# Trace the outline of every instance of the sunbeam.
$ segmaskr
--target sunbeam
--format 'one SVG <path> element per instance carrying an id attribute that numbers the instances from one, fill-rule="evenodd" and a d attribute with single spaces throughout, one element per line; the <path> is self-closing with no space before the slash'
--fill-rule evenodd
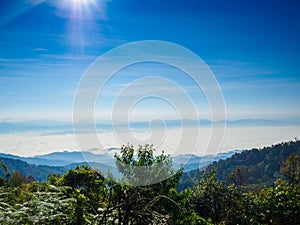
<path id="1" fill-rule="evenodd" d="M 91 34 L 101 29 L 98 22 L 107 19 L 105 10 L 108 0 L 63 0 L 61 1 L 57 1 L 55 5 L 58 10 L 59 16 L 66 18 L 68 21 L 66 29 L 66 33 L 68 37 L 68 44 L 71 48 L 73 53 L 85 54 L 85 49 L 88 44 L 87 42 L 97 36 L 91 35 Z"/>

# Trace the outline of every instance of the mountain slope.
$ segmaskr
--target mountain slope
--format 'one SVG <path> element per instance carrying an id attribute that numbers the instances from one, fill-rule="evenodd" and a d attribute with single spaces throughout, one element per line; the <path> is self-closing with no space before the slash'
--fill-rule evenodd
<path id="1" fill-rule="evenodd" d="M 112 162 L 114 165 L 114 160 L 112 156 L 107 154 L 94 154 L 90 152 L 69 152 L 65 151 L 63 152 L 56 152 L 48 154 L 43 155 L 39 155 L 32 157 L 22 157 L 10 154 L 8 154 L 0 153 L 0 157 L 2 158 L 6 158 L 17 159 L 27 162 L 29 164 L 41 165 L 56 166 L 66 166 L 73 163 L 88 162 L 93 162 L 100 163 L 108 165 L 112 165 Z"/>
<path id="2" fill-rule="evenodd" d="M 243 183 L 251 186 L 260 185 L 270 186 L 279 177 L 280 167 L 281 163 L 286 160 L 289 155 L 293 153 L 300 154 L 300 142 L 299 140 L 283 143 L 260 149 L 256 149 L 241 151 L 234 151 L 226 153 L 220 153 L 214 158 L 210 156 L 206 156 L 184 155 L 173 157 L 175 167 L 179 167 L 181 163 L 184 164 L 185 173 L 183 175 L 181 180 L 180 189 L 190 186 L 199 181 L 201 174 L 199 168 L 209 165 L 215 167 L 219 179 L 229 182 L 229 175 L 234 173 L 243 179 Z M 49 174 L 56 173 L 62 174 L 79 164 L 84 164 L 88 161 L 88 165 L 99 169 L 105 173 L 109 170 L 116 174 L 115 162 L 112 156 L 103 154 L 99 155 L 88 152 L 82 154 L 81 152 L 56 152 L 50 154 L 27 158 L 6 154 L 0 154 L 0 160 L 7 165 L 10 171 L 19 170 L 23 176 L 31 175 L 40 181 L 45 180 Z M 65 164 L 62 166 L 32 165 L 27 162 L 37 162 L 42 163 L 44 162 L 56 164 L 63 163 Z M 0 170 L 0 175 L 4 177 L 4 172 Z M 238 168 L 240 174 L 236 174 Z M 212 163 L 212 160 L 219 160 Z"/>
<path id="3" fill-rule="evenodd" d="M 62 152 L 55 152 L 48 154 L 43 155 L 39 155 L 32 157 L 22 157 L 10 154 L 0 153 L 0 158 L 8 158 L 21 160 L 30 164 L 40 165 L 55 166 L 67 166 L 71 164 L 82 163 L 86 162 L 90 163 L 94 163 L 94 165 L 103 165 L 99 168 L 104 168 L 105 172 L 109 168 L 113 168 L 115 164 L 115 161 L 112 154 L 96 154 L 89 152 L 71 152 L 66 151 Z M 229 157 L 235 153 L 241 151 L 237 150 L 224 153 L 219 153 L 214 157 L 210 155 L 200 156 L 189 154 L 176 156 L 172 157 L 174 168 L 179 168 L 182 164 L 186 172 L 206 166 L 215 161 L 220 159 L 224 159 Z M 107 152 L 119 150 L 116 148 L 107 149 Z"/>
<path id="4" fill-rule="evenodd" d="M 56 152 L 44 155 L 40 155 L 32 157 L 22 157 L 10 154 L 0 153 L 0 160 L 8 166 L 11 173 L 14 170 L 19 170 L 23 176 L 27 176 L 31 175 L 39 181 L 44 181 L 49 174 L 55 173 L 64 174 L 67 170 L 75 168 L 78 165 L 86 164 L 101 171 L 106 174 L 108 170 L 117 178 L 120 178 L 120 174 L 119 174 L 115 165 L 115 161 L 112 155 L 106 154 L 94 154 L 90 152 Z M 226 158 L 230 156 L 236 152 L 236 151 L 225 153 L 221 153 L 214 157 L 209 155 L 205 156 L 187 155 L 182 155 L 173 157 L 174 167 L 179 168 L 183 163 L 185 171 L 189 171 L 201 167 L 206 166 L 212 162 L 213 160 L 217 160 L 221 158 Z M 0 170 L 0 175 L 4 176 L 4 172 Z"/>
<path id="5" fill-rule="evenodd" d="M 233 181 L 240 185 L 248 186 L 249 188 L 254 189 L 264 186 L 273 186 L 274 181 L 281 176 L 280 173 L 280 167 L 284 161 L 286 161 L 289 155 L 295 153 L 300 155 L 300 141 L 298 140 L 282 143 L 259 149 L 246 150 L 233 155 L 229 158 L 220 160 L 211 164 L 208 168 L 214 167 L 216 170 L 218 179 L 228 182 Z M 200 180 L 202 171 L 198 169 L 184 173 L 179 184 L 178 188 L 179 192 L 187 187 L 191 187 Z"/>
<path id="6" fill-rule="evenodd" d="M 300 141 L 292 141 L 290 142 L 282 143 L 274 145 L 260 149 L 255 149 L 244 151 L 238 154 L 234 154 L 231 158 L 221 160 L 212 164 L 212 166 L 216 168 L 217 174 L 219 179 L 229 182 L 229 175 L 234 174 L 241 177 L 243 181 L 237 181 L 245 183 L 241 185 L 256 185 L 260 184 L 268 186 L 272 185 L 275 180 L 280 177 L 280 167 L 284 161 L 286 161 L 289 155 L 295 153 L 300 155 Z"/>
<path id="7" fill-rule="evenodd" d="M 31 176 L 35 178 L 36 180 L 40 181 L 44 181 L 46 180 L 48 175 L 56 173 L 60 174 L 64 174 L 67 170 L 67 168 L 63 167 L 57 167 L 41 165 L 32 165 L 18 159 L 6 158 L 0 158 L 0 161 L 5 164 L 10 172 L 11 173 L 15 170 L 17 170 L 21 172 L 22 176 Z M 5 175 L 4 171 L 0 169 L 0 176 L 4 177 Z"/>
<path id="8" fill-rule="evenodd" d="M 211 155 L 197 156 L 198 155 L 189 154 L 181 155 L 172 157 L 173 164 L 175 168 L 179 168 L 182 164 L 184 167 L 184 171 L 187 172 L 208 166 L 210 164 L 215 161 L 217 161 L 221 159 L 225 159 L 232 156 L 232 155 L 236 153 L 241 152 L 241 150 L 235 150 L 229 152 L 219 153 L 215 156 Z"/>

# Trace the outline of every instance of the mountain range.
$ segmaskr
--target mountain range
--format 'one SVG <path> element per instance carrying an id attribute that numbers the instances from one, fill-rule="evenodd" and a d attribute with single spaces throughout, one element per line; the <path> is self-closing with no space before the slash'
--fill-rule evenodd
<path id="1" fill-rule="evenodd" d="M 292 153 L 300 154 L 300 140 L 287 142 L 274 145 L 260 149 L 242 150 L 237 150 L 218 154 L 214 157 L 211 155 L 199 156 L 191 154 L 181 155 L 172 157 L 173 165 L 176 169 L 183 165 L 184 169 L 184 174 L 182 178 L 181 186 L 191 186 L 199 179 L 201 172 L 199 168 L 207 168 L 211 165 L 215 166 L 219 179 L 228 181 L 230 174 L 234 174 L 238 168 L 243 177 L 246 179 L 247 183 L 254 186 L 258 183 L 269 186 L 277 179 L 280 172 L 280 166 L 287 158 Z M 74 168 L 78 165 L 86 164 L 93 168 L 97 168 L 105 174 L 108 170 L 117 178 L 121 177 L 117 170 L 113 156 L 108 154 L 96 154 L 89 152 L 66 152 L 55 152 L 48 154 L 31 157 L 22 157 L 10 154 L 0 153 L 0 161 L 7 165 L 9 171 L 19 170 L 24 177 L 30 175 L 40 181 L 46 180 L 49 174 L 63 174 L 70 169 Z M 0 168 L 0 176 L 5 176 L 5 171 Z"/>
<path id="2" fill-rule="evenodd" d="M 66 151 L 62 152 L 55 152 L 48 154 L 31 157 L 23 157 L 10 154 L 0 153 L 0 159 L 3 163 L 7 164 L 10 171 L 17 170 L 21 171 L 23 176 L 27 176 L 31 175 L 40 181 L 45 180 L 49 174 L 56 173 L 63 174 L 69 169 L 75 168 L 78 165 L 86 164 L 94 168 L 98 168 L 105 173 L 109 170 L 116 177 L 120 176 L 115 165 L 115 160 L 112 155 L 106 154 L 96 154 L 89 152 L 71 152 Z M 227 158 L 240 151 L 239 150 L 218 154 L 214 157 L 211 155 L 200 156 L 189 154 L 176 156 L 172 157 L 174 167 L 178 168 L 183 165 L 185 173 L 186 172 L 197 169 L 208 165 L 214 161 Z"/>
<path id="3" fill-rule="evenodd" d="M 112 155 L 104 154 L 96 154 L 89 152 L 71 152 L 65 151 L 63 152 L 54 152 L 49 154 L 39 155 L 31 157 L 23 157 L 15 155 L 10 154 L 0 153 L 0 158 L 7 158 L 20 160 L 25 162 L 29 164 L 39 165 L 56 166 L 67 166 L 71 164 L 78 163 L 87 163 L 85 162 L 92 163 L 90 162 L 109 165 L 114 165 L 114 159 Z"/>
<path id="4" fill-rule="evenodd" d="M 175 128 L 183 126 L 181 125 L 189 126 L 193 126 L 208 127 L 212 125 L 221 125 L 226 124 L 226 126 L 234 127 L 265 126 L 300 126 L 300 118 L 288 118 L 286 119 L 245 119 L 235 120 L 217 121 L 203 120 L 205 119 L 197 120 L 190 120 L 186 119 L 180 120 L 164 120 L 164 124 L 169 128 Z M 51 134 L 66 134 L 73 133 L 73 123 L 69 121 L 64 122 L 48 120 L 33 120 L 31 121 L 26 121 L 10 122 L 4 121 L 0 122 L 0 134 L 19 132 L 36 131 L 42 132 L 46 135 Z M 141 129 L 149 129 L 149 121 L 134 121 L 136 122 L 114 124 L 114 126 L 118 126 L 121 130 L 122 128 L 127 129 L 128 125 L 132 129 L 140 130 Z M 95 124 L 96 129 L 99 133 L 113 130 L 113 126 L 111 122 L 96 121 Z M 153 122 L 151 125 L 153 128 L 157 127 L 159 128 L 162 124 Z M 84 130 L 80 131 L 84 133 Z"/>

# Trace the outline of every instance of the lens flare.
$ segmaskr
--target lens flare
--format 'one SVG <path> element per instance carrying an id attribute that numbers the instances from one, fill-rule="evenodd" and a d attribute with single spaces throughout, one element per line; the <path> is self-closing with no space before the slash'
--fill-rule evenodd
<path id="1" fill-rule="evenodd" d="M 90 11 L 98 8 L 99 10 L 99 5 L 97 1 L 95 0 L 64 0 L 63 3 L 63 5 L 67 8 L 71 9 L 73 11 L 79 11 L 83 12 L 84 11 L 88 13 L 92 12 Z"/>
<path id="2" fill-rule="evenodd" d="M 71 0 L 73 3 L 78 4 L 85 4 L 89 1 L 87 0 Z"/>
<path id="3" fill-rule="evenodd" d="M 93 0 L 69 0 L 67 1 L 72 2 L 70 3 L 74 5 L 72 6 L 79 7 L 85 7 L 89 4 L 95 4 L 95 1 Z"/>
<path id="4" fill-rule="evenodd" d="M 55 0 L 55 7 L 58 9 L 56 14 L 68 20 L 66 30 L 68 46 L 70 46 L 72 53 L 79 54 L 85 54 L 85 50 L 88 45 L 95 39 L 100 32 L 101 28 L 101 22 L 98 21 L 107 20 L 106 13 L 105 14 L 107 3 L 111 0 Z"/>

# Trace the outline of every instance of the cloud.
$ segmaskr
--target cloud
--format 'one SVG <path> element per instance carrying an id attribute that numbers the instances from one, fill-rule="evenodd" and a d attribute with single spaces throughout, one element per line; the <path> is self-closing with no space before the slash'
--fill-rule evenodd
<path id="1" fill-rule="evenodd" d="M 0 135 L 0 144 L 1 148 L 0 152 L 19 155 L 22 156 L 30 156 L 50 153 L 56 151 L 81 151 L 78 147 L 76 136 L 69 134 L 64 135 L 42 136 L 36 132 L 23 132 L 25 133 L 3 134 Z M 224 152 L 232 150 L 240 150 L 261 147 L 294 139 L 296 137 L 300 138 L 300 126 L 284 127 L 233 127 L 227 128 L 223 142 L 218 152 Z M 162 149 L 167 154 L 175 155 L 192 153 L 201 155 L 215 152 L 214 149 L 206 149 L 208 143 L 210 139 L 210 128 L 200 128 L 200 141 L 196 146 L 196 150 L 192 152 L 191 148 L 177 149 L 178 143 L 184 136 L 181 135 L 180 129 L 169 129 L 163 133 L 165 138 L 160 142 L 151 143 L 155 145 L 158 155 Z M 128 133 L 118 134 L 107 132 L 98 135 L 99 140 L 101 141 L 102 147 L 98 144 L 101 142 L 86 142 L 86 149 L 80 149 L 100 153 L 104 153 L 111 148 L 119 147 L 123 144 L 127 144 L 132 136 Z M 144 141 L 146 144 L 149 137 L 149 132 L 140 133 L 133 133 L 134 137 L 138 138 L 137 140 Z M 81 134 L 83 139 L 89 140 L 89 134 Z M 187 137 L 190 137 L 188 132 L 195 132 L 195 128 L 188 129 Z M 189 138 L 185 141 L 191 141 Z M 132 141 L 132 144 L 137 144 L 133 141 Z M 157 131 L 159 135 L 161 131 Z"/>
<path id="2" fill-rule="evenodd" d="M 48 50 L 49 49 L 41 48 L 35 48 L 34 51 L 41 52 L 47 52 Z"/>
<path id="3" fill-rule="evenodd" d="M 283 72 L 269 67 L 264 65 L 259 65 L 258 63 L 238 61 L 228 60 L 213 60 L 208 62 L 209 66 L 215 74 L 223 90 L 249 90 L 270 88 L 275 90 L 279 88 L 297 88 L 300 86 L 299 79 L 294 77 L 283 74 Z M 284 73 L 288 73 L 287 71 Z"/>
<path id="4" fill-rule="evenodd" d="M 280 71 L 271 68 L 264 65 L 260 65 L 252 62 L 239 61 L 229 60 L 211 60 L 206 62 L 208 63 L 208 64 L 212 70 L 219 78 L 224 79 L 235 79 L 240 78 L 244 79 L 266 76 L 274 75 L 280 73 Z"/>
<path id="5" fill-rule="evenodd" d="M 36 59 L 34 58 L 0 58 L 0 62 L 2 65 L 5 64 L 17 64 L 15 63 L 20 64 L 27 63 L 36 61 Z"/>
<path id="6" fill-rule="evenodd" d="M 2 117 L 1 119 L 0 117 L 0 122 L 9 122 L 13 120 L 9 117 Z"/>
<path id="7" fill-rule="evenodd" d="M 39 57 L 45 60 L 49 59 L 50 60 L 55 61 L 59 66 L 59 62 L 66 61 L 72 61 L 74 64 L 74 60 L 79 61 L 90 61 L 94 60 L 99 56 L 94 55 L 90 55 L 84 54 L 86 55 L 74 54 L 40 54 Z"/>
<path id="8" fill-rule="evenodd" d="M 223 90 L 245 90 L 249 91 L 253 90 L 274 89 L 274 91 L 278 90 L 282 88 L 288 89 L 289 88 L 300 88 L 300 82 L 292 78 L 261 78 L 259 79 L 255 79 L 245 82 L 234 81 L 230 81 L 222 82 L 221 86 Z"/>

